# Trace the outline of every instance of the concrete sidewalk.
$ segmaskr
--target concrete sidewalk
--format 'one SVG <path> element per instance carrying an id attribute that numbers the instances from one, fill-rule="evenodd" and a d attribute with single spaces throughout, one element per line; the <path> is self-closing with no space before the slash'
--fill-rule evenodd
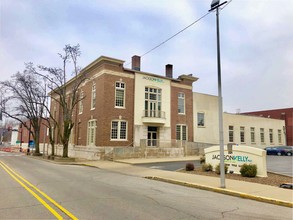
<path id="1" fill-rule="evenodd" d="M 139 176 L 145 178 L 162 181 L 174 184 L 177 184 L 194 188 L 212 191 L 225 194 L 259 201 L 293 208 L 293 190 L 266 185 L 241 181 L 226 179 L 226 189 L 220 188 L 220 178 L 191 174 L 147 168 L 133 165 L 138 164 L 160 162 L 199 160 L 199 157 L 195 157 L 173 158 L 136 159 L 119 160 L 114 162 L 110 161 L 85 161 L 77 162 L 77 164 L 95 167 L 102 169 L 134 176 Z"/>

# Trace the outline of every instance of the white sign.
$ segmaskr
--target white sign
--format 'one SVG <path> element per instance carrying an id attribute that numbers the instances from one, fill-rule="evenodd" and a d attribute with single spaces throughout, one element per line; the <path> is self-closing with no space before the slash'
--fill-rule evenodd
<path id="1" fill-rule="evenodd" d="M 242 165 L 246 163 L 247 164 L 255 164 L 257 167 L 257 176 L 262 177 L 267 177 L 266 158 L 266 151 L 261 149 L 256 148 L 247 146 L 235 146 L 235 144 L 232 148 L 232 152 L 228 152 L 227 147 L 228 146 L 224 146 L 224 163 L 228 165 L 228 173 L 231 171 L 236 174 L 240 174 L 240 170 Z M 207 164 L 211 164 L 213 166 L 213 170 L 220 162 L 220 153 L 219 146 L 215 146 L 204 149 L 206 161 Z"/>

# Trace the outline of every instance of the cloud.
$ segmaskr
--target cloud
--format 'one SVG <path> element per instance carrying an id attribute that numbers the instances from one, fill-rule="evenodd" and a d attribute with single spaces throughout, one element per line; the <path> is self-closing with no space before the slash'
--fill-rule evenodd
<path id="1" fill-rule="evenodd" d="M 70 1 L 44 0 L 40 1 L 34 0 L 1 0 L 1 50 L 0 54 L 1 80 L 8 79 L 11 74 L 23 69 L 23 63 L 28 61 L 49 66 L 57 66 L 61 64 L 56 53 L 61 52 L 65 44 L 75 44 L 80 43 L 82 52 L 80 65 L 84 67 L 101 55 L 109 56 L 124 60 L 129 63 L 132 55 L 142 55 L 206 13 L 210 7 L 210 2 L 206 1 L 172 0 L 148 0 L 100 1 L 82 0 Z M 247 111 L 286 107 L 292 107 L 293 79 L 291 71 L 293 67 L 292 58 L 293 52 L 293 33 L 291 21 L 293 20 L 293 1 L 277 0 L 255 0 L 238 1 L 234 0 L 220 12 L 220 26 L 223 94 L 225 111 L 234 112 L 239 108 L 243 111 Z M 170 63 L 174 65 L 174 76 L 191 73 L 200 79 L 194 84 L 194 91 L 217 95 L 217 74 L 216 31 L 215 13 L 211 13 L 202 20 L 168 42 L 142 58 L 142 70 L 164 75 L 166 64 Z"/>

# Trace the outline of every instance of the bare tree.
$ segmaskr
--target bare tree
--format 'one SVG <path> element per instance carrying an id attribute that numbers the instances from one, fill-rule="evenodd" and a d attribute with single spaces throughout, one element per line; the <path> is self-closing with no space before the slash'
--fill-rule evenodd
<path id="1" fill-rule="evenodd" d="M 65 47 L 63 50 L 63 54 L 59 54 L 62 61 L 62 68 L 56 67 L 52 67 L 38 66 L 38 72 L 36 69 L 32 69 L 35 75 L 42 76 L 47 82 L 48 88 L 52 90 L 50 93 L 51 101 L 57 103 L 59 107 L 59 112 L 58 116 L 54 115 L 51 110 L 50 117 L 53 124 L 57 129 L 57 133 L 63 146 L 63 157 L 68 157 L 68 146 L 70 138 L 71 132 L 74 126 L 74 120 L 73 115 L 78 103 L 85 97 L 79 97 L 78 92 L 79 88 L 86 79 L 86 75 L 84 71 L 80 71 L 80 69 L 77 64 L 78 58 L 81 54 L 79 45 L 73 46 L 69 45 L 65 45 Z M 68 63 L 72 63 L 74 78 L 67 82 L 67 72 L 69 68 Z"/>
<path id="2" fill-rule="evenodd" d="M 39 77 L 31 73 L 32 63 L 27 63 L 24 72 L 19 72 L 13 75 L 11 80 L 8 80 L 0 82 L 1 89 L 2 95 L 1 106 L 2 112 L 5 116 L 13 119 L 19 121 L 22 125 L 28 129 L 34 140 L 35 144 L 35 153 L 38 154 L 40 153 L 39 148 L 40 130 L 41 124 L 41 120 L 43 116 L 44 112 L 44 105 L 46 96 L 44 86 L 44 81 Z M 29 121 L 28 124 L 25 122 Z"/>

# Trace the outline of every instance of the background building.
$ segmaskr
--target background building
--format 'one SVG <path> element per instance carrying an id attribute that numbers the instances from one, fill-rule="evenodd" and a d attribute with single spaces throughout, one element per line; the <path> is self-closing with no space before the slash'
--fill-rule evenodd
<path id="1" fill-rule="evenodd" d="M 261 111 L 251 112 L 242 113 L 242 114 L 249 115 L 254 115 L 266 118 L 271 118 L 284 120 L 285 122 L 285 126 L 283 129 L 286 135 L 286 141 L 285 145 L 293 146 L 293 108 L 285 108 L 283 109 L 265 110 Z"/>
<path id="2" fill-rule="evenodd" d="M 253 115 L 246 115 L 223 113 L 223 120 L 224 142 L 225 144 L 230 143 L 234 143 L 240 145 L 246 145 L 254 147 L 263 148 L 267 146 L 284 145 L 286 144 L 286 136 L 284 131 L 285 123 L 283 119 L 266 118 Z M 219 144 L 218 101 L 218 97 L 199 93 L 193 93 L 194 101 L 194 118 L 195 116 L 194 142 L 200 142 L 212 144 Z"/>

